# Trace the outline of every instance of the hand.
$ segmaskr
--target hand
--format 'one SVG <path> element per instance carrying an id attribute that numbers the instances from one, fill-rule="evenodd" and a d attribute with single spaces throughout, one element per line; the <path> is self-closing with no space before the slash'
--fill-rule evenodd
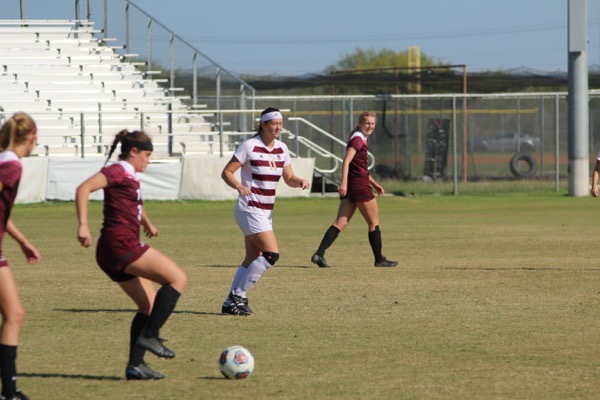
<path id="1" fill-rule="evenodd" d="M 26 243 L 22 243 L 20 246 L 29 264 L 37 264 L 40 260 L 41 262 L 41 257 L 39 252 L 31 243 L 27 242 Z"/>
<path id="2" fill-rule="evenodd" d="M 303 190 L 310 188 L 310 183 L 308 181 L 301 179 L 300 178 L 300 183 L 299 188 L 301 188 Z"/>
<path id="3" fill-rule="evenodd" d="M 153 225 L 147 225 L 149 226 L 144 226 L 144 229 L 143 229 L 146 236 L 146 237 L 151 238 L 157 236 L 158 236 L 158 229 Z"/>
<path id="4" fill-rule="evenodd" d="M 338 191 L 340 195 L 340 197 L 344 197 L 347 193 L 347 183 L 342 182 L 339 187 Z"/>
<path id="5" fill-rule="evenodd" d="M 591 190 L 591 194 L 594 198 L 598 197 L 599 191 L 597 185 L 593 185 Z"/>
<path id="6" fill-rule="evenodd" d="M 385 191 L 383 187 L 379 185 L 376 185 L 375 188 L 377 192 L 380 196 L 385 194 Z"/>
<path id="7" fill-rule="evenodd" d="M 88 227 L 86 226 L 80 226 L 78 230 L 78 240 L 82 246 L 86 248 L 90 246 L 92 241 L 90 232 Z"/>
<path id="8" fill-rule="evenodd" d="M 240 184 L 237 188 L 238 193 L 243 196 L 247 196 L 251 195 L 251 189 L 248 187 L 243 186 Z"/>

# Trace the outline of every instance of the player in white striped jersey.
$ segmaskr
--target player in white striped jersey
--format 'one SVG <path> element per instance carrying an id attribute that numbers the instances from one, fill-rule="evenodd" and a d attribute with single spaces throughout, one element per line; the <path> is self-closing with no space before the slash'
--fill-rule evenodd
<path id="1" fill-rule="evenodd" d="M 288 147 L 279 138 L 283 125 L 283 117 L 279 109 L 269 107 L 262 112 L 257 134 L 240 145 L 224 169 L 221 176 L 224 181 L 239 193 L 238 200 L 235 207 L 235 220 L 245 236 L 245 259 L 236 271 L 229 293 L 222 307 L 222 313 L 236 315 L 250 315 L 253 311 L 248 307 L 247 291 L 253 287 L 266 270 L 275 264 L 279 257 L 278 245 L 272 226 L 272 214 L 278 182 L 282 176 L 284 182 L 291 187 L 306 189 L 310 187 L 309 182 L 296 176 L 292 170 Z M 235 178 L 234 173 L 241 168 L 241 181 Z"/>

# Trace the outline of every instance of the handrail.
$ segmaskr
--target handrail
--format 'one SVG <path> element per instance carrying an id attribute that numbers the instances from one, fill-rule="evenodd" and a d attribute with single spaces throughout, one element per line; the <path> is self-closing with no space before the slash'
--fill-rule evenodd
<path id="1" fill-rule="evenodd" d="M 289 117 L 288 120 L 293 121 L 298 121 L 303 123 L 316 130 L 320 133 L 331 139 L 339 144 L 343 145 L 345 147 L 347 143 L 330 134 L 330 133 L 324 130 L 316 125 L 305 119 L 300 117 Z M 369 170 L 373 168 L 375 163 L 375 159 L 374 155 L 370 152 L 368 152 L 368 156 L 369 162 L 367 167 Z M 298 136 L 298 140 L 300 140 L 301 136 Z"/>
<path id="2" fill-rule="evenodd" d="M 332 153 L 306 138 L 296 135 L 288 130 L 284 130 L 283 133 L 286 133 L 291 140 L 296 139 L 300 143 L 301 143 L 311 150 L 315 152 L 320 156 L 325 158 L 329 158 L 333 160 L 335 164 L 333 168 L 329 169 L 321 169 L 316 166 L 314 167 L 316 171 L 322 174 L 330 174 L 335 172 L 343 161 L 341 158 Z M 290 151 L 293 156 L 297 156 L 296 154 Z"/>

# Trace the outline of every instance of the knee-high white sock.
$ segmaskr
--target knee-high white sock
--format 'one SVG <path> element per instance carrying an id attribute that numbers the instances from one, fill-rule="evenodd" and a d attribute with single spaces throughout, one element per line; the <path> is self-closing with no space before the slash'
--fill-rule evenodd
<path id="1" fill-rule="evenodd" d="M 271 265 L 263 256 L 260 256 L 252 262 L 247 269 L 242 279 L 241 284 L 238 288 L 234 289 L 234 293 L 239 296 L 246 297 L 247 291 L 253 287 L 260 278 Z"/>
<path id="2" fill-rule="evenodd" d="M 237 288 L 239 288 L 242 284 L 242 280 L 246 272 L 247 268 L 246 268 L 242 265 L 240 265 L 237 270 L 233 278 L 232 283 L 230 290 L 230 292 L 232 292 Z"/>

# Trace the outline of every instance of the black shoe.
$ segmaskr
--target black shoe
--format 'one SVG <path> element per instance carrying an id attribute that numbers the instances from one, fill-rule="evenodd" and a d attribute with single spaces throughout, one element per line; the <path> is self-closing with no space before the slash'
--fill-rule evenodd
<path id="1" fill-rule="evenodd" d="M 223 304 L 222 309 L 222 314 L 239 315 L 252 315 L 253 311 L 249 307 L 247 298 L 243 298 L 231 292 L 228 297 L 227 301 Z"/>
<path id="2" fill-rule="evenodd" d="M 321 268 L 325 268 L 329 267 L 324 257 L 320 256 L 319 255 L 315 253 L 311 258 L 311 262 L 318 265 Z"/>
<path id="3" fill-rule="evenodd" d="M 376 261 L 374 265 L 376 267 L 394 267 L 398 265 L 398 262 L 396 261 L 387 260 L 385 257 L 382 257 L 382 260 L 378 262 Z"/>
<path id="4" fill-rule="evenodd" d="M 166 358 L 175 358 L 175 353 L 171 350 L 164 346 L 161 339 L 157 338 L 152 338 L 146 337 L 142 334 L 137 340 L 137 344 L 141 347 L 151 352 L 159 357 Z"/>
<path id="5" fill-rule="evenodd" d="M 145 363 L 142 363 L 136 366 L 134 365 L 127 365 L 125 373 L 127 380 L 156 380 L 165 378 L 165 375 L 153 370 Z"/>
<path id="6" fill-rule="evenodd" d="M 26 395 L 19 391 L 17 391 L 14 395 L 7 397 L 0 396 L 0 400 L 29 400 L 29 399 Z"/>

